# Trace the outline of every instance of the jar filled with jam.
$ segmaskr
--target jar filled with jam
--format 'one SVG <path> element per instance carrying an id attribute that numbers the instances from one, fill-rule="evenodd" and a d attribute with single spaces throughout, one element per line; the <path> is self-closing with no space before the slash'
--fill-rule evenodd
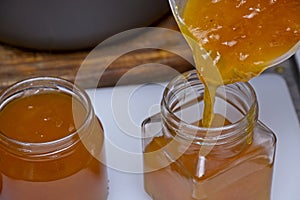
<path id="1" fill-rule="evenodd" d="M 70 200 L 80 200 L 84 199 L 93 200 L 102 200 L 107 199 L 108 193 L 108 184 L 106 167 L 101 161 L 105 160 L 104 143 L 104 134 L 102 126 L 100 122 L 94 113 L 89 97 L 84 91 L 72 83 L 62 79 L 50 77 L 38 77 L 19 82 L 1 92 L 0 97 L 0 200 L 55 200 L 59 199 Z"/>
<path id="2" fill-rule="evenodd" d="M 248 82 L 240 82 L 218 87 L 215 96 L 213 121 L 209 127 L 202 125 L 204 90 L 204 86 L 199 80 L 196 70 L 193 70 L 177 77 L 169 83 L 164 92 L 161 104 L 161 112 L 144 120 L 142 125 L 144 166 L 144 186 L 147 193 L 155 200 L 252 200 L 265 200 L 270 199 L 274 158 L 276 142 L 276 138 L 273 132 L 258 120 L 258 107 L 255 92 Z"/>

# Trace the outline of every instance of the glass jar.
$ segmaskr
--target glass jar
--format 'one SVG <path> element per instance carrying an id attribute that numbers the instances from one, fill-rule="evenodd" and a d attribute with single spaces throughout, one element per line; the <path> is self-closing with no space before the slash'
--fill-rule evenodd
<path id="1" fill-rule="evenodd" d="M 257 120 L 258 116 L 258 106 L 254 90 L 249 83 L 238 83 L 222 86 L 217 90 L 214 108 L 215 120 L 213 127 L 202 127 L 201 122 L 203 106 L 204 85 L 199 81 L 196 71 L 194 70 L 177 77 L 169 83 L 163 94 L 163 98 L 161 102 L 161 112 L 144 120 L 142 125 L 144 157 L 144 186 L 147 193 L 155 200 L 187 200 L 191 199 L 202 200 L 266 200 L 270 198 L 276 138 L 270 129 Z"/>
<path id="2" fill-rule="evenodd" d="M 63 79 L 47 77 L 38 77 L 19 82 L 4 90 L 0 95 L 0 200 L 55 200 L 59 199 L 70 200 L 80 200 L 84 199 L 95 200 L 102 200 L 107 199 L 108 193 L 108 184 L 106 167 L 101 161 L 105 160 L 104 149 L 104 133 L 101 123 L 95 115 L 88 95 L 82 90 L 75 85 Z"/>

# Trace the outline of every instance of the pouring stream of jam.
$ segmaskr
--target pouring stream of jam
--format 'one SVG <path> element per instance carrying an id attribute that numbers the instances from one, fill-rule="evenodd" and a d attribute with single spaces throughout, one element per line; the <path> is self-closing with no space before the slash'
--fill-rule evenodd
<path id="1" fill-rule="evenodd" d="M 254 1 L 242 0 L 188 0 L 183 11 L 182 17 L 176 15 L 181 32 L 185 35 L 188 42 L 192 49 L 199 77 L 206 86 L 203 122 L 204 126 L 209 127 L 213 119 L 213 113 L 214 98 L 216 90 L 219 85 L 249 80 L 253 77 L 257 76 L 268 67 L 273 66 L 275 62 L 279 62 L 281 58 L 288 58 L 286 54 L 300 42 L 300 0 L 258 0 Z"/>

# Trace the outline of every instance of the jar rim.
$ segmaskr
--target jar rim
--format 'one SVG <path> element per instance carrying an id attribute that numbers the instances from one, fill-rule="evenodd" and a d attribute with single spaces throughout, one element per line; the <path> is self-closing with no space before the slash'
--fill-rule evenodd
<path id="1" fill-rule="evenodd" d="M 73 138 L 84 129 L 93 115 L 93 111 L 91 102 L 89 97 L 87 93 L 77 85 L 65 79 L 56 77 L 46 76 L 42 76 L 38 77 L 34 77 L 26 79 L 19 81 L 0 92 L 0 109 L 3 103 L 5 104 L 5 100 L 12 96 L 25 90 L 45 87 L 41 83 L 50 82 L 51 86 L 52 86 L 61 91 L 67 93 L 67 89 L 69 92 L 69 94 L 75 94 L 80 95 L 80 97 L 84 99 L 85 103 L 85 107 L 87 112 L 84 120 L 81 125 L 69 134 L 63 137 L 49 141 L 41 142 L 26 142 L 14 139 L 8 136 L 4 133 L 0 131 L 0 138 L 1 142 L 3 142 L 8 145 L 13 144 L 20 148 L 17 149 L 22 151 L 23 153 L 30 154 L 42 154 L 45 152 L 32 152 L 31 149 L 42 147 L 40 146 L 49 147 L 55 146 L 57 151 L 57 145 L 61 145 L 61 147 L 68 146 L 66 141 L 70 141 Z M 19 90 L 9 95 L 9 93 L 19 88 Z M 40 84 L 34 86 L 34 83 L 40 83 Z M 44 88 L 50 90 L 50 86 Z M 82 137 L 81 135 L 78 140 Z M 4 98 L 7 94 L 8 96 Z"/>
<path id="2" fill-rule="evenodd" d="M 226 125 L 217 127 L 208 127 L 198 126 L 187 122 L 178 117 L 171 109 L 168 105 L 167 98 L 170 93 L 174 93 L 177 91 L 172 91 L 172 87 L 180 80 L 184 80 L 185 83 L 190 83 L 185 87 L 192 87 L 198 84 L 202 84 L 204 88 L 204 84 L 200 82 L 199 78 L 198 78 L 196 70 L 192 70 L 184 73 L 176 77 L 170 81 L 165 90 L 163 94 L 163 97 L 161 102 L 162 118 L 169 123 L 174 124 L 180 125 L 180 127 L 184 127 L 184 130 L 194 132 L 192 134 L 186 135 L 183 137 L 193 139 L 191 140 L 199 139 L 197 134 L 194 134 L 195 132 L 199 133 L 205 133 L 205 141 L 211 140 L 212 141 L 226 139 L 231 137 L 237 134 L 237 131 L 235 131 L 238 127 L 245 126 L 249 126 L 249 119 L 257 120 L 258 108 L 257 98 L 254 90 L 250 83 L 246 82 L 240 82 L 232 84 L 228 84 L 221 87 L 227 88 L 235 85 L 242 88 L 248 90 L 243 92 L 249 93 L 249 95 L 253 97 L 253 101 L 252 101 L 248 111 L 243 117 L 238 120 Z M 223 134 L 217 134 L 221 132 Z M 190 78 L 192 80 L 187 80 Z"/>

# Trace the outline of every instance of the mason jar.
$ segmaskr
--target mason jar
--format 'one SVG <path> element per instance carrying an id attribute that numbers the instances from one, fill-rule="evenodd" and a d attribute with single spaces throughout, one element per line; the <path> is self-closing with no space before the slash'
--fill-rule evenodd
<path id="1" fill-rule="evenodd" d="M 265 200 L 270 199 L 276 139 L 275 134 L 258 119 L 258 105 L 255 92 L 249 83 L 236 83 L 219 87 L 216 93 L 214 107 L 214 122 L 212 126 L 204 128 L 201 124 L 203 111 L 204 85 L 200 82 L 195 69 L 177 77 L 170 82 L 164 91 L 161 103 L 161 112 L 146 119 L 142 122 L 144 170 L 144 189 L 154 200 Z"/>
<path id="2" fill-rule="evenodd" d="M 80 200 L 84 199 L 95 200 L 102 200 L 107 199 L 108 193 L 108 184 L 106 167 L 103 163 L 105 160 L 104 143 L 104 134 L 102 126 L 93 109 L 89 98 L 85 91 L 70 82 L 62 79 L 50 77 L 38 77 L 21 81 L 2 91 L 0 95 L 0 200 Z"/>

